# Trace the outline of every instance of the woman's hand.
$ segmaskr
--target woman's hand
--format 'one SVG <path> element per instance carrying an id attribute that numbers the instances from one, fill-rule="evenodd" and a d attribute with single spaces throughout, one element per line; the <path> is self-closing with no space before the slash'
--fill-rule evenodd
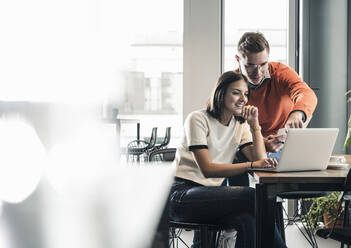
<path id="1" fill-rule="evenodd" d="M 257 126 L 258 124 L 258 108 L 254 106 L 248 105 L 247 105 L 243 107 L 242 113 L 242 117 L 247 120 L 247 123 L 251 126 Z"/>
<path id="2" fill-rule="evenodd" d="M 275 168 L 278 164 L 277 160 L 273 158 L 268 158 L 264 159 L 256 161 L 253 162 L 252 165 L 253 168 Z"/>

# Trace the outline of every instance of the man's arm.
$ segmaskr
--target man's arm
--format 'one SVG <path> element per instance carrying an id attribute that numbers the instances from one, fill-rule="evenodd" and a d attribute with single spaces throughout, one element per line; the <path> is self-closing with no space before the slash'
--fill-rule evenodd
<path id="1" fill-rule="evenodd" d="M 289 90 L 289 95 L 291 99 L 294 104 L 294 106 L 289 116 L 285 126 L 288 127 L 298 128 L 302 128 L 305 121 L 310 118 L 317 105 L 317 98 L 313 90 L 304 82 L 302 80 L 298 75 L 293 69 L 289 68 L 285 74 L 284 72 L 283 78 Z"/>
<path id="2" fill-rule="evenodd" d="M 304 121 L 306 120 L 305 113 L 301 111 L 297 110 L 292 112 L 291 112 L 285 125 L 286 127 L 291 128 L 302 128 L 303 126 Z"/>
<path id="3" fill-rule="evenodd" d="M 264 138 L 265 147 L 267 152 L 269 152 L 274 153 L 279 151 L 284 145 L 285 139 L 286 139 L 286 135 L 275 136 L 273 135 L 269 135 L 268 137 Z"/>

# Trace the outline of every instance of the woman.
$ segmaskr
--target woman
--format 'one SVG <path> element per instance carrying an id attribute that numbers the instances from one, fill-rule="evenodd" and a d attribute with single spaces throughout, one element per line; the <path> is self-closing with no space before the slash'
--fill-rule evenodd
<path id="1" fill-rule="evenodd" d="M 249 96 L 248 80 L 244 75 L 229 71 L 221 75 L 208 101 L 206 109 L 190 113 L 184 124 L 184 134 L 176 155 L 175 163 L 177 167 L 175 182 L 172 187 L 170 198 L 170 219 L 178 221 L 205 223 L 215 223 L 222 224 L 231 228 L 235 228 L 238 232 L 236 247 L 255 247 L 255 223 L 254 212 L 255 196 L 254 189 L 249 187 L 230 187 L 222 185 L 226 178 L 244 173 L 251 169 L 261 167 L 274 167 L 278 164 L 275 159 L 267 158 L 264 144 L 258 120 L 258 109 L 253 106 L 246 106 Z M 237 148 L 240 148 L 243 153 L 251 162 L 232 164 Z M 276 247 L 286 247 L 278 234 L 276 238 Z M 194 248 L 198 246 L 194 239 Z"/>

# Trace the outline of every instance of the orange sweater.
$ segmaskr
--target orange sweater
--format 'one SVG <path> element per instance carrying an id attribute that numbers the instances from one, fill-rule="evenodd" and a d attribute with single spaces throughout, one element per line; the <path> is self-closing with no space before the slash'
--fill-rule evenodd
<path id="1" fill-rule="evenodd" d="M 295 110 L 299 110 L 304 112 L 306 116 L 306 119 L 311 116 L 317 104 L 317 97 L 311 88 L 299 77 L 295 71 L 282 63 L 270 62 L 269 65 L 269 71 L 271 78 L 265 79 L 261 86 L 256 89 L 251 89 L 250 94 L 250 99 L 248 104 L 257 106 L 259 110 L 259 122 L 262 128 L 262 135 L 265 137 L 271 134 L 275 134 L 280 128 L 284 127 L 290 113 Z"/>

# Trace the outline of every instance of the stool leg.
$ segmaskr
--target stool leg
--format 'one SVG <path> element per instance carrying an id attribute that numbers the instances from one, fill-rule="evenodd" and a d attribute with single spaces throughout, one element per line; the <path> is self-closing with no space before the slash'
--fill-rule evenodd
<path id="1" fill-rule="evenodd" d="M 306 232 L 309 238 L 308 242 L 309 241 L 313 248 L 318 248 L 318 245 L 314 235 L 313 230 L 312 224 L 309 217 L 308 217 L 307 213 L 307 209 L 303 200 L 301 200 L 301 206 L 303 210 L 305 213 L 306 225 L 303 224 L 303 221 L 301 221 Z"/>
<path id="2" fill-rule="evenodd" d="M 208 231 L 208 227 L 206 226 L 201 226 L 200 229 L 201 244 L 201 248 L 209 248 L 208 243 L 209 239 L 208 241 L 208 236 L 209 232 Z"/>
<path id="3" fill-rule="evenodd" d="M 349 210 L 350 202 L 349 200 L 345 200 L 345 207 L 344 216 L 343 223 L 343 227 L 345 227 L 349 226 L 349 213 L 350 215 Z M 341 246 L 339 247 L 344 248 L 344 244 L 345 243 L 341 242 Z M 348 245 L 347 247 L 349 247 Z"/>
<path id="4" fill-rule="evenodd" d="M 208 236 L 209 242 L 209 247 L 213 248 L 217 248 L 216 242 L 217 240 L 217 231 L 211 230 L 213 231 L 209 231 L 209 238 Z"/>
<path id="5" fill-rule="evenodd" d="M 276 220 L 279 232 L 280 233 L 282 238 L 284 242 L 286 242 L 285 237 L 285 228 L 283 214 L 283 209 L 282 202 L 278 202 L 276 206 Z"/>

